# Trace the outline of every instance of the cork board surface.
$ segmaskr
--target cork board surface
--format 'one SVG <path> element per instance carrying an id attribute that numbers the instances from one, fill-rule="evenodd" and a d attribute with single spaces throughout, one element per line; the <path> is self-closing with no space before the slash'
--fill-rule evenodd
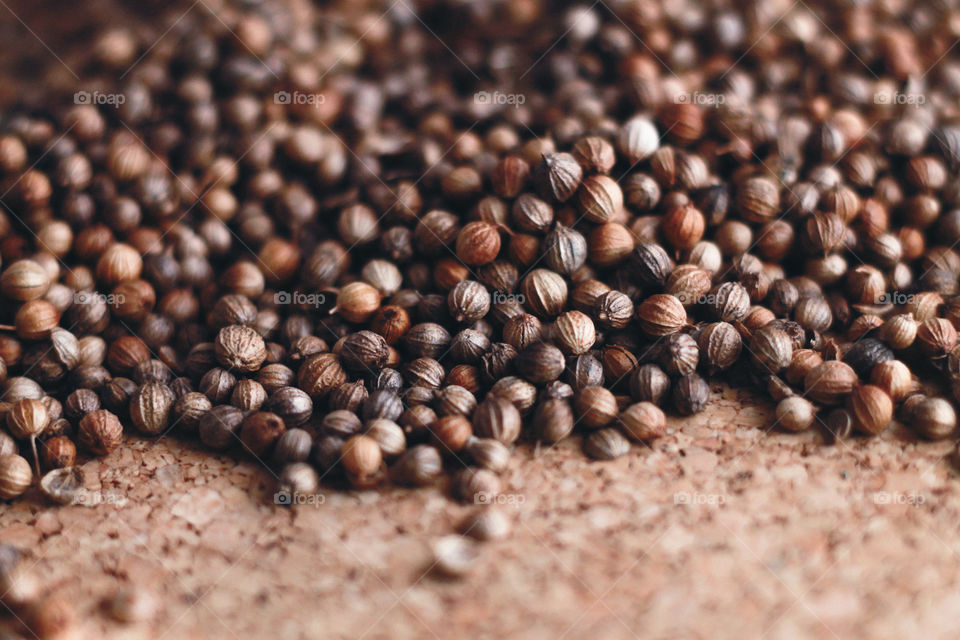
<path id="1" fill-rule="evenodd" d="M 458 580 L 443 578 L 431 570 L 430 541 L 451 532 L 474 507 L 452 503 L 443 487 L 356 492 L 325 486 L 321 503 L 284 508 L 273 504 L 273 477 L 255 462 L 209 454 L 190 441 L 129 439 L 126 447 L 83 466 L 94 505 L 55 507 L 34 492 L 0 510 L 0 541 L 21 547 L 52 590 L 75 601 L 80 622 L 77 637 L 134 638 L 654 638 L 955 637 L 953 615 L 959 605 L 960 495 L 951 442 L 916 442 L 895 426 L 881 438 L 826 446 L 817 432 L 795 435 L 768 431 L 770 406 L 759 398 L 717 386 L 710 409 L 692 418 L 670 420 L 670 435 L 611 463 L 585 460 L 576 437 L 554 448 L 519 447 L 504 478 L 504 509 L 514 527 L 508 540 L 486 544 L 472 574 Z M 163 606 L 152 623 L 119 624 L 102 613 L 103 600 L 130 583 L 152 590 Z"/>

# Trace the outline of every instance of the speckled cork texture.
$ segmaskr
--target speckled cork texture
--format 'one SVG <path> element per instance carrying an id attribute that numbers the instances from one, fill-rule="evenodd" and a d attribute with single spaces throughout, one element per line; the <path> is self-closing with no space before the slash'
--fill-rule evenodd
<path id="1" fill-rule="evenodd" d="M 512 521 L 513 533 L 507 540 L 485 544 L 473 572 L 462 579 L 442 578 L 431 569 L 430 541 L 453 531 L 473 507 L 453 503 L 442 488 L 356 492 L 326 487 L 316 503 L 289 508 L 274 506 L 272 475 L 254 462 L 207 454 L 185 441 L 128 439 L 129 446 L 84 466 L 91 506 L 52 507 L 36 492 L 0 511 L 0 541 L 22 548 L 52 589 L 76 602 L 81 623 L 78 637 L 135 638 L 644 638 L 955 637 L 952 620 L 957 604 L 960 498 L 950 442 L 915 442 L 895 428 L 878 439 L 823 445 L 820 435 L 769 433 L 770 405 L 756 397 L 717 387 L 710 409 L 695 417 L 669 420 L 670 434 L 650 447 L 636 446 L 625 458 L 601 463 L 585 460 L 575 438 L 553 448 L 520 446 L 505 473 L 501 507 Z M 104 614 L 102 602 L 130 583 L 152 589 L 163 606 L 153 623 L 119 624 Z"/>

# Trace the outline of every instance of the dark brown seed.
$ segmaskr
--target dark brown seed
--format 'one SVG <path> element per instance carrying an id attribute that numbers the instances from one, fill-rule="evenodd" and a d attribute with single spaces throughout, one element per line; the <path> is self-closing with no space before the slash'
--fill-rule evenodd
<path id="1" fill-rule="evenodd" d="M 676 333 L 664 337 L 662 341 L 657 347 L 657 359 L 664 372 L 672 376 L 681 376 L 691 374 L 696 370 L 700 357 L 700 349 L 695 339 L 689 335 L 681 333 Z"/>
<path id="2" fill-rule="evenodd" d="M 123 436 L 123 428 L 117 416 L 106 410 L 101 409 L 92 412 L 83 417 L 78 424 L 77 436 L 80 443 L 88 450 L 96 455 L 108 455 L 121 444 Z"/>
<path id="3" fill-rule="evenodd" d="M 514 443 L 519 437 L 522 424 L 520 414 L 514 404 L 507 399 L 495 396 L 490 396 L 479 404 L 473 416 L 474 431 L 480 438 L 492 438 L 508 445 Z"/>
<path id="4" fill-rule="evenodd" d="M 885 361 L 894 359 L 894 353 L 882 342 L 875 338 L 863 338 L 852 345 L 843 356 L 843 361 L 850 365 L 861 378 L 869 379 L 874 368 L 878 364 Z"/>
<path id="5" fill-rule="evenodd" d="M 392 472 L 395 480 L 401 484 L 415 486 L 425 486 L 431 484 L 441 475 L 443 468 L 442 456 L 436 447 L 428 445 L 417 445 L 404 452 L 392 467 Z"/>
<path id="6" fill-rule="evenodd" d="M 389 355 L 388 345 L 384 337 L 371 331 L 364 330 L 348 335 L 341 344 L 339 354 L 340 360 L 345 368 L 356 373 L 375 372 L 383 367 Z"/>
<path id="7" fill-rule="evenodd" d="M 538 192 L 542 197 L 561 202 L 567 201 L 574 193 L 580 185 L 583 169 L 574 156 L 567 153 L 552 153 L 543 156 L 535 169 L 534 176 L 534 182 Z"/>
<path id="8" fill-rule="evenodd" d="M 629 385 L 631 397 L 638 402 L 649 402 L 655 404 L 659 404 L 661 400 L 670 389 L 670 378 L 661 368 L 654 364 L 645 364 L 637 368 L 631 375 Z"/>
<path id="9" fill-rule="evenodd" d="M 691 374 L 682 377 L 673 384 L 672 389 L 673 404 L 678 413 L 682 415 L 692 415 L 704 409 L 709 399 L 710 390 L 709 386 L 703 378 L 696 374 Z"/>
<path id="10" fill-rule="evenodd" d="M 212 449 L 223 450 L 228 448 L 238 441 L 238 433 L 245 416 L 245 412 L 235 407 L 228 405 L 223 405 L 212 408 L 201 418 L 198 427 L 199 437 L 204 444 Z"/>
<path id="11" fill-rule="evenodd" d="M 541 342 L 537 342 L 529 346 L 518 354 L 515 363 L 518 373 L 533 384 L 543 384 L 558 379 L 565 369 L 566 361 L 564 356 L 560 349 L 553 345 Z"/>
<path id="12" fill-rule="evenodd" d="M 586 454 L 590 457 L 597 460 L 612 460 L 627 454 L 630 449 L 630 444 L 626 437 L 616 428 L 605 428 L 592 433 L 585 438 L 583 447 Z"/>
<path id="13" fill-rule="evenodd" d="M 546 442 L 551 443 L 559 442 L 571 434 L 575 425 L 575 420 L 571 404 L 565 399 L 548 399 L 538 404 L 533 417 L 533 427 L 538 437 Z"/>
<path id="14" fill-rule="evenodd" d="M 240 428 L 239 437 L 244 449 L 256 458 L 265 459 L 270 453 L 273 447 L 286 430 L 283 420 L 278 415 L 268 412 L 258 411 L 249 414 L 243 421 Z"/>

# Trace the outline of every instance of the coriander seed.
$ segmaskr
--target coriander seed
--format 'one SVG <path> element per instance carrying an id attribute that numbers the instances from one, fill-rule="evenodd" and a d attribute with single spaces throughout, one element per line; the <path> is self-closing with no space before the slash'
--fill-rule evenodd
<path id="1" fill-rule="evenodd" d="M 333 389 L 346 382 L 346 375 L 338 357 L 331 353 L 321 353 L 312 356 L 305 360 L 299 369 L 297 381 L 300 388 L 311 396 L 318 398 L 326 396 Z"/>
<path id="2" fill-rule="evenodd" d="M 700 357 L 700 350 L 696 340 L 689 335 L 682 333 L 676 333 L 665 336 L 656 348 L 657 360 L 664 372 L 672 376 L 681 376 L 691 374 L 696 370 Z"/>
<path id="3" fill-rule="evenodd" d="M 664 436 L 666 432 L 666 419 L 662 410 L 652 402 L 642 401 L 631 405 L 618 414 L 617 420 L 618 424 L 628 436 L 640 442 L 648 442 Z"/>
<path id="4" fill-rule="evenodd" d="M 267 356 L 266 348 L 263 338 L 251 327 L 238 324 L 233 324 L 222 328 L 218 333 L 214 345 L 216 358 L 219 363 L 229 370 L 248 372 L 257 371 Z"/>
<path id="5" fill-rule="evenodd" d="M 533 384 L 543 384 L 558 379 L 565 369 L 566 361 L 564 356 L 560 349 L 552 344 L 537 342 L 527 347 L 518 353 L 515 363 L 518 373 Z"/>
<path id="6" fill-rule="evenodd" d="M 76 459 L 76 447 L 72 441 L 67 437 L 63 436 L 56 436 L 48 439 L 41 443 L 39 450 L 42 467 L 49 470 L 73 466 Z M 15 453 L 15 449 L 5 450 L 0 446 L 0 456 L 3 453 Z"/>
<path id="7" fill-rule="evenodd" d="M 501 486 L 500 480 L 492 471 L 482 468 L 465 468 L 458 472 L 454 477 L 452 484 L 453 493 L 462 503 L 483 504 L 492 504 L 500 492 Z"/>
<path id="8" fill-rule="evenodd" d="M 598 223 L 603 223 L 608 221 L 622 209 L 624 201 L 623 193 L 618 183 L 606 175 L 596 174 L 584 179 L 578 192 L 578 205 L 585 218 L 591 222 Z"/>
<path id="9" fill-rule="evenodd" d="M 278 492 L 284 493 L 290 496 L 305 496 L 316 493 L 319 488 L 319 476 L 316 470 L 310 465 L 304 462 L 293 462 L 284 465 L 278 479 Z"/>
<path id="10" fill-rule="evenodd" d="M 204 444 L 214 450 L 225 450 L 237 441 L 237 434 L 246 415 L 244 411 L 229 405 L 221 405 L 213 408 L 202 416 L 198 426 L 199 437 Z"/>
<path id="11" fill-rule="evenodd" d="M 742 338 L 733 325 L 726 322 L 717 322 L 706 325 L 697 336 L 697 344 L 705 360 L 710 373 L 715 373 L 729 369 L 739 359 L 742 349 Z"/>
<path id="12" fill-rule="evenodd" d="M 370 319 L 380 306 L 381 295 L 379 291 L 365 282 L 358 281 L 347 284 L 337 293 L 336 306 L 333 310 L 350 323 L 363 323 Z"/>
<path id="13" fill-rule="evenodd" d="M 362 488 L 372 486 L 378 482 L 383 460 L 383 456 L 380 446 L 374 438 L 364 435 L 355 435 L 347 440 L 343 446 L 342 457 L 341 461 L 350 481 L 356 486 Z"/>
<path id="14" fill-rule="evenodd" d="M 167 386 L 156 383 L 148 383 L 141 386 L 133 395 L 130 402 L 130 417 L 133 424 L 138 430 L 147 435 L 160 435 L 165 431 L 170 423 L 170 414 L 176 399 L 173 393 Z"/>
<path id="15" fill-rule="evenodd" d="M 810 399 L 821 404 L 835 405 L 840 403 L 851 393 L 858 383 L 858 378 L 854 370 L 844 362 L 831 360 L 826 361 L 810 370 L 804 379 L 804 389 Z"/>
<path id="16" fill-rule="evenodd" d="M 860 386 L 853 390 L 848 399 L 847 406 L 857 428 L 868 435 L 878 435 L 886 429 L 893 417 L 893 401 L 887 393 L 879 387 L 867 384 Z"/>
<path id="17" fill-rule="evenodd" d="M 575 230 L 558 223 L 546 236 L 544 240 L 544 262 L 551 269 L 561 274 L 568 275 L 573 274 L 586 263 L 588 253 L 587 240 L 582 234 Z"/>
<path id="18" fill-rule="evenodd" d="M 895 402 L 899 402 L 906 398 L 913 386 L 912 374 L 906 364 L 899 360 L 890 360 L 881 362 L 874 366 L 869 379 L 870 383 L 883 389 Z"/>
<path id="19" fill-rule="evenodd" d="M 172 414 L 172 422 L 179 428 L 188 433 L 195 433 L 201 419 L 205 413 L 211 409 L 213 405 L 208 397 L 202 393 L 196 392 L 189 392 L 180 397 L 175 401 L 171 410 Z"/>
<path id="20" fill-rule="evenodd" d="M 459 525 L 459 529 L 462 534 L 473 538 L 479 541 L 487 542 L 501 540 L 509 536 L 511 527 L 510 522 L 501 510 L 494 508 L 484 508 L 473 512 Z"/>
<path id="21" fill-rule="evenodd" d="M 658 366 L 654 364 L 644 364 L 639 367 L 631 374 L 629 382 L 630 395 L 636 402 L 648 402 L 657 405 L 670 389 L 670 377 Z"/>
<path id="22" fill-rule="evenodd" d="M 39 298 L 46 293 L 51 283 L 48 273 L 42 266 L 33 260 L 23 259 L 14 262 L 5 268 L 0 276 L 0 291 L 9 298 L 20 301 L 26 301 Z"/>
<path id="23" fill-rule="evenodd" d="M 618 407 L 616 399 L 612 392 L 604 387 L 598 386 L 589 386 L 579 390 L 574 397 L 573 404 L 579 423 L 590 429 L 599 429 L 609 424 L 617 417 Z"/>
<path id="24" fill-rule="evenodd" d="M 913 403 L 904 409 L 904 420 L 924 436 L 930 439 L 945 439 L 955 432 L 957 421 L 956 411 L 950 402 L 943 398 L 933 397 L 927 397 Z"/>
<path id="25" fill-rule="evenodd" d="M 553 327 L 553 335 L 558 345 L 565 353 L 575 355 L 586 353 L 596 343 L 596 329 L 593 322 L 589 316 L 579 311 L 571 310 L 558 315 Z"/>
<path id="26" fill-rule="evenodd" d="M 523 304 L 534 314 L 541 317 L 551 317 L 560 314 L 566 304 L 568 292 L 566 282 L 558 273 L 545 269 L 535 269 L 523 278 L 521 285 L 521 291 L 524 298 Z"/>
<path id="27" fill-rule="evenodd" d="M 626 327 L 635 315 L 635 307 L 633 301 L 625 294 L 619 291 L 610 290 L 597 296 L 594 303 L 592 311 L 598 322 L 602 327 L 613 329 L 621 329 Z"/>
<path id="28" fill-rule="evenodd" d="M 264 411 L 254 411 L 246 416 L 243 420 L 239 432 L 239 438 L 244 449 L 253 456 L 258 459 L 266 458 L 279 438 L 284 434 L 286 427 L 282 419 L 276 414 Z"/>
<path id="29" fill-rule="evenodd" d="M 679 331 L 687 322 L 686 311 L 678 298 L 668 294 L 654 294 L 646 299 L 637 307 L 636 316 L 642 330 L 648 335 L 656 337 L 664 336 Z"/>
<path id="30" fill-rule="evenodd" d="M 801 396 L 791 396 L 781 400 L 777 405 L 775 414 L 776 418 L 775 424 L 790 432 L 798 432 L 808 429 L 814 422 L 816 409 L 813 404 Z"/>
<path id="31" fill-rule="evenodd" d="M 613 460 L 629 453 L 630 443 L 618 429 L 612 428 L 602 428 L 588 435 L 585 439 L 583 444 L 584 454 L 596 460 Z"/>
<path id="32" fill-rule="evenodd" d="M 384 366 L 389 355 L 387 341 L 383 336 L 368 330 L 361 330 L 346 337 L 340 345 L 339 358 L 344 368 L 350 371 L 362 373 L 377 371 Z"/>
<path id="33" fill-rule="evenodd" d="M 884 343 L 877 339 L 868 337 L 858 340 L 847 350 L 843 357 L 843 361 L 850 365 L 861 378 L 870 378 L 873 369 L 879 364 L 894 358 L 894 354 Z"/>
<path id="34" fill-rule="evenodd" d="M 432 438 L 437 443 L 439 451 L 456 453 L 464 448 L 466 444 L 473 436 L 473 426 L 467 417 L 460 415 L 443 416 L 436 420 L 430 427 Z"/>
<path id="35" fill-rule="evenodd" d="M 474 322 L 486 316 L 490 309 L 491 301 L 491 296 L 484 286 L 478 282 L 470 280 L 465 280 L 456 284 L 448 295 L 448 305 L 451 316 L 459 323 Z"/>
<path id="36" fill-rule="evenodd" d="M 521 428 L 521 416 L 514 404 L 507 399 L 496 396 L 489 396 L 478 405 L 473 416 L 473 422 L 474 430 L 478 437 L 495 439 L 507 445 L 513 444 L 519 437 Z"/>
<path id="37" fill-rule="evenodd" d="M 33 481 L 33 473 L 29 462 L 21 456 L 13 454 L 0 455 L 0 498 L 8 500 L 21 496 L 29 488 Z"/>
<path id="38" fill-rule="evenodd" d="M 14 317 L 14 325 L 18 336 L 25 340 L 41 340 L 47 338 L 53 329 L 57 327 L 60 319 L 60 312 L 50 303 L 43 299 L 34 299 L 26 302 L 20 306 Z"/>
<path id="39" fill-rule="evenodd" d="M 790 364 L 793 354 L 793 344 L 787 333 L 771 325 L 767 325 L 757 331 L 751 336 L 748 347 L 752 362 L 763 374 L 777 374 Z"/>
<path id="40" fill-rule="evenodd" d="M 431 484 L 439 477 L 443 470 L 443 463 L 441 455 L 437 448 L 429 445 L 417 445 L 402 453 L 391 469 L 394 480 L 403 485 L 416 486 L 427 486 Z"/>
<path id="41" fill-rule="evenodd" d="M 468 440 L 463 452 L 478 466 L 496 473 L 502 472 L 507 467 L 510 457 L 510 449 L 497 439 L 475 437 Z"/>
<path id="42" fill-rule="evenodd" d="M 475 542 L 457 535 L 449 535 L 441 538 L 432 544 L 431 552 L 433 561 L 431 565 L 437 573 L 452 578 L 461 577 L 467 575 L 476 563 L 480 553 Z"/>
<path id="43" fill-rule="evenodd" d="M 453 384 L 449 384 L 441 389 L 437 394 L 434 403 L 437 413 L 441 416 L 456 415 L 471 416 L 477 405 L 477 400 L 473 393 L 463 387 Z"/>
<path id="44" fill-rule="evenodd" d="M 39 484 L 42 493 L 54 502 L 67 505 L 75 503 L 80 495 L 84 488 L 84 478 L 82 470 L 74 467 L 68 468 L 57 468 L 48 472 L 40 479 Z"/>
<path id="45" fill-rule="evenodd" d="M 573 155 L 566 153 L 551 153 L 543 155 L 534 172 L 534 183 L 538 192 L 544 197 L 560 202 L 566 202 L 577 190 L 580 185 L 583 173 L 582 168 Z"/>
<path id="46" fill-rule="evenodd" d="M 931 358 L 943 358 L 953 349 L 957 342 L 957 330 L 948 320 L 941 318 L 931 318 L 920 323 L 917 330 L 916 341 L 922 354 Z"/>
<path id="47" fill-rule="evenodd" d="M 533 417 L 533 427 L 538 437 L 548 443 L 555 443 L 561 441 L 572 433 L 575 425 L 575 420 L 573 410 L 569 402 L 565 399 L 547 399 L 540 403 L 537 407 Z"/>
<path id="48" fill-rule="evenodd" d="M 682 415 L 691 415 L 702 411 L 709 399 L 710 389 L 706 381 L 697 374 L 691 374 L 682 377 L 672 384 L 672 398 L 675 409 Z"/>
<path id="49" fill-rule="evenodd" d="M 231 395 L 230 404 L 246 411 L 255 411 L 259 409 L 267 399 L 267 392 L 259 382 L 251 379 L 242 379 L 236 384 Z"/>
<path id="50" fill-rule="evenodd" d="M 77 435 L 79 443 L 95 455 L 108 455 L 121 444 L 123 436 L 123 428 L 117 416 L 111 412 L 100 408 L 88 414 L 81 419 L 78 424 Z"/>
<path id="51" fill-rule="evenodd" d="M 427 357 L 436 358 L 446 352 L 451 340 L 451 335 L 443 326 L 430 322 L 425 322 L 412 326 L 404 338 L 406 347 L 413 357 Z"/>

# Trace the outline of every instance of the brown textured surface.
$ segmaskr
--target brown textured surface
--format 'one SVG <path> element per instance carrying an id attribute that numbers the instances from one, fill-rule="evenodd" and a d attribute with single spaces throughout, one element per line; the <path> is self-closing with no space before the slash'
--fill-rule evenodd
<path id="1" fill-rule="evenodd" d="M 430 573 L 429 541 L 452 531 L 471 508 L 451 503 L 439 489 L 355 493 L 325 488 L 322 506 L 273 507 L 271 475 L 254 464 L 198 451 L 190 442 L 130 440 L 130 446 L 85 466 L 89 489 L 100 492 L 105 505 L 50 507 L 36 494 L 4 508 L 0 516 L 0 541 L 22 546 L 54 589 L 75 599 L 90 638 L 105 631 L 108 638 L 410 637 L 641 638 L 955 637 L 953 615 L 957 605 L 960 493 L 950 459 L 952 443 L 913 443 L 895 430 L 876 440 L 857 439 L 835 447 L 820 445 L 818 434 L 765 434 L 770 409 L 755 399 L 727 389 L 704 415 L 671 422 L 671 433 L 651 449 L 636 446 L 628 457 L 604 464 L 585 461 L 574 440 L 551 450 L 519 449 L 503 479 L 515 532 L 508 540 L 486 545 L 474 572 L 463 580 L 444 580 Z M 122 625 L 108 621 L 98 608 L 103 599 L 128 582 L 149 586 L 163 598 L 164 610 L 153 626 Z"/>

